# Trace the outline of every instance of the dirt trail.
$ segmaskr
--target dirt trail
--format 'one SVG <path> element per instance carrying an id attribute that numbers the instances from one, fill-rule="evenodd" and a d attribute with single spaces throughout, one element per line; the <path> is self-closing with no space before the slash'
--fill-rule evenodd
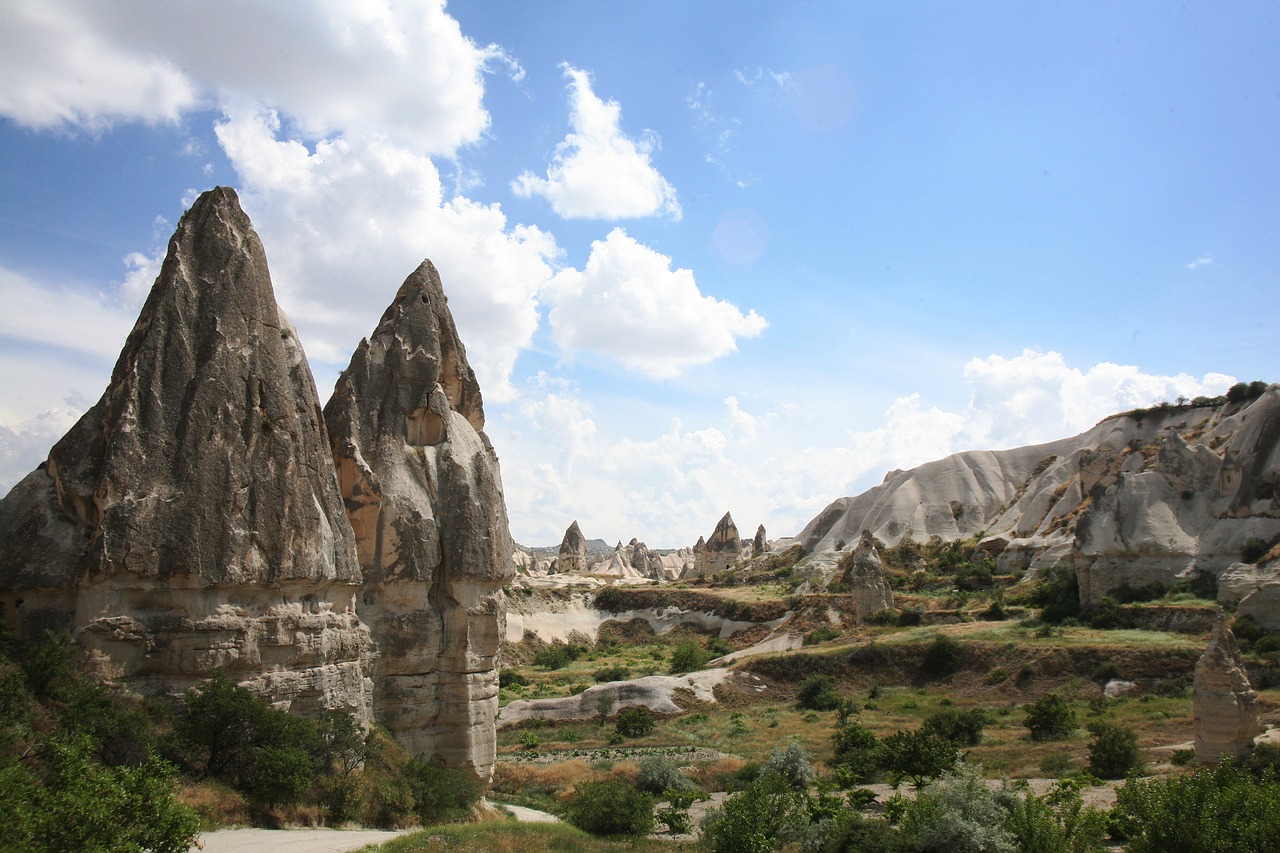
<path id="1" fill-rule="evenodd" d="M 204 853 L 346 853 L 372 844 L 385 842 L 409 831 L 314 829 L 273 830 L 253 828 L 214 830 L 201 835 Z"/>

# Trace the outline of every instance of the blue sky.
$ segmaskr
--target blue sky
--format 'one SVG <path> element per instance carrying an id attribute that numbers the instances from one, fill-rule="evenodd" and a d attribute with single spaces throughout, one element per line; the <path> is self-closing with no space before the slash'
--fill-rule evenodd
<path id="1" fill-rule="evenodd" d="M 1008 447 L 1070 435 L 1122 408 L 1222 391 L 1235 380 L 1280 380 L 1275 333 L 1280 265 L 1280 10 L 1272 3 L 1178 4 L 559 2 L 135 2 L 123 7 L 86 0 L 14 0 L 0 9 L 0 462 L 0 490 L 17 481 L 101 391 L 184 205 L 209 186 L 233 185 L 264 240 L 281 304 L 298 326 L 323 398 L 402 280 L 424 256 L 436 262 L 485 394 L 489 433 L 501 458 L 514 538 L 525 544 L 554 544 L 574 518 L 589 537 L 687 546 L 729 510 L 744 530 L 793 535 L 831 499 L 876 485 L 887 472 L 965 449 Z"/>

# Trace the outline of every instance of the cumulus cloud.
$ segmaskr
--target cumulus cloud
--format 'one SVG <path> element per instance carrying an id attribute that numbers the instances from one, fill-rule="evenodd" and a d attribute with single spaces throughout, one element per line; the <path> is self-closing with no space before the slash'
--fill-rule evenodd
<path id="1" fill-rule="evenodd" d="M 1190 270 L 1196 270 L 1214 263 L 1212 257 L 1206 255 L 1202 255 L 1186 265 L 1186 268 Z"/>
<path id="2" fill-rule="evenodd" d="M 615 219 L 665 215 L 677 220 L 683 215 L 674 188 L 654 167 L 650 155 L 657 146 L 657 137 L 650 132 L 637 139 L 628 138 L 620 128 L 621 108 L 617 101 L 604 101 L 593 92 L 589 74 L 567 65 L 562 66 L 569 81 L 572 130 L 558 146 L 544 178 L 527 171 L 512 182 L 512 191 L 521 197 L 540 196 L 548 200 L 557 214 L 566 218 Z"/>
<path id="3" fill-rule="evenodd" d="M 57 407 L 40 413 L 35 417 L 12 426 L 0 425 L 0 497 L 4 496 L 15 485 L 45 459 L 52 445 L 67 432 L 82 413 L 66 407 Z"/>
<path id="4" fill-rule="evenodd" d="M 123 4 L 83 0 L 14 0 L 0 36 L 0 112 L 30 127 L 98 128 L 119 120 L 173 121 L 192 108 L 257 97 L 287 114 L 300 133 L 315 139 L 352 127 L 375 128 L 392 140 L 424 153 L 451 154 L 461 145 L 478 139 L 490 123 L 482 102 L 484 73 L 494 64 L 506 64 L 513 76 L 521 69 L 496 47 L 481 48 L 462 35 L 458 23 L 446 14 L 444 0 L 412 0 L 395 4 L 318 0 L 308 4 L 309 15 L 298 15 L 292 5 L 252 0 L 205 4 L 188 0 L 138 0 Z"/>
<path id="5" fill-rule="evenodd" d="M 970 387 L 970 402 L 960 411 L 949 411 L 914 393 L 899 397 L 879 413 L 852 429 L 847 426 L 863 407 L 841 399 L 754 401 L 748 413 L 738 395 L 724 398 L 722 407 L 699 416 L 696 425 L 673 419 L 666 428 L 629 425 L 626 435 L 601 423 L 572 387 L 533 389 L 530 398 L 556 397 L 528 408 L 541 416 L 501 418 L 489 428 L 497 445 L 504 448 L 504 481 L 515 537 L 526 544 L 554 544 L 575 517 L 589 536 L 626 540 L 635 535 L 654 546 L 684 546 L 710 533 L 718 517 L 730 510 L 742 529 L 764 523 L 771 537 L 794 534 L 835 498 L 859 493 L 881 482 L 888 471 L 914 467 L 962 450 L 1008 448 L 1063 438 L 1083 431 L 1112 413 L 1165 400 L 1221 393 L 1236 380 L 1223 374 L 1165 376 L 1146 373 L 1136 367 L 1101 363 L 1085 369 L 1071 367 L 1059 353 L 1026 351 L 1014 357 L 992 356 L 971 359 L 955 379 Z"/>
<path id="6" fill-rule="evenodd" d="M 16 0 L 8 5 L 0 35 L 0 113 L 22 125 L 40 129 L 104 129 L 116 120 L 139 120 L 147 122 L 174 122 L 197 102 L 197 86 L 167 58 L 136 49 L 91 25 L 81 4 L 48 0 Z"/>
<path id="7" fill-rule="evenodd" d="M 701 294 L 691 270 L 671 267 L 671 259 L 632 239 L 622 228 L 614 228 L 603 241 L 594 241 L 584 270 L 568 269 L 556 274 L 547 293 L 554 306 L 549 316 L 554 340 L 565 352 L 588 351 L 606 355 L 652 378 L 671 378 L 693 365 L 704 364 L 735 350 L 738 338 L 759 336 L 768 322 L 753 310 L 745 314 L 731 303 Z"/>
<path id="8" fill-rule="evenodd" d="M 534 227 L 509 224 L 499 205 L 482 205 L 458 196 L 445 200 L 439 172 L 431 159 L 378 134 L 354 132 L 308 145 L 285 132 L 274 110 L 235 110 L 217 125 L 217 138 L 243 181 L 242 201 L 268 249 L 272 272 L 282 304 L 300 330 L 312 361 L 329 363 L 330 371 L 317 370 L 321 391 L 361 337 L 369 333 L 401 282 L 428 256 L 440 271 L 453 313 L 487 398 L 497 401 L 511 396 L 509 380 L 518 353 L 528 345 L 539 322 L 537 295 L 552 277 L 550 262 L 559 253 L 553 236 Z"/>

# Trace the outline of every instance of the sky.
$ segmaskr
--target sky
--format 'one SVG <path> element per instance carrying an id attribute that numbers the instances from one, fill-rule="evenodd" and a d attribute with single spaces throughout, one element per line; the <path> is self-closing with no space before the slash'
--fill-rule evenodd
<path id="1" fill-rule="evenodd" d="M 1007 448 L 1069 436 L 1122 409 L 1223 391 L 1237 380 L 1280 381 L 1280 148 L 1280 6 L 1269 2 L 722 2 L 343 0 L 285 3 L 262 0 L 5 0 L 0 26 L 0 492 L 22 478 L 102 392 L 185 206 L 213 185 L 234 186 L 265 245 L 278 299 L 298 329 L 324 402 L 354 349 L 422 258 L 435 262 L 485 398 L 488 433 L 500 457 L 513 537 L 524 545 L 555 545 L 575 518 L 587 537 L 687 547 L 730 511 L 743 534 L 794 535 L 830 501 L 875 486 L 889 473 L 963 450 Z"/>

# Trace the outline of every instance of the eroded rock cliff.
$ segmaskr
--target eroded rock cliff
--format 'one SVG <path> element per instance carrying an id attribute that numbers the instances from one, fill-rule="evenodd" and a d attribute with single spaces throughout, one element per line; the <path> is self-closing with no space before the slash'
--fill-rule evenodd
<path id="1" fill-rule="evenodd" d="M 436 269 L 425 261 L 404 283 L 371 337 L 360 343 L 324 411 L 343 499 L 349 514 L 364 583 L 360 611 L 380 650 L 372 671 L 374 715 L 415 755 L 438 756 L 451 766 L 469 766 L 487 777 L 495 756 L 493 723 L 497 710 L 496 656 L 502 636 L 502 584 L 513 576 L 512 549 L 496 454 L 483 431 L 484 417 L 479 389 L 453 322 Z"/>
<path id="2" fill-rule="evenodd" d="M 101 673 L 145 692 L 184 690 L 220 669 L 266 698 L 304 712 L 327 707 L 369 718 L 372 692 L 366 675 L 370 635 L 356 614 L 361 571 L 331 463 L 314 383 L 295 331 L 276 304 L 263 248 L 232 190 L 221 188 L 203 194 L 183 217 L 168 247 L 167 257 L 101 398 L 51 450 L 47 462 L 17 485 L 0 505 L 0 602 L 19 633 L 38 638 L 47 629 L 72 632 Z"/>
<path id="3" fill-rule="evenodd" d="M 1273 544 L 1280 536 L 1280 386 L 1273 385 L 1256 399 L 1211 405 L 1170 406 L 1112 416 L 1081 435 L 1046 444 L 1005 450 L 960 453 L 907 471 L 891 472 L 880 486 L 833 503 L 808 524 L 797 540 L 807 550 L 809 565 L 834 567 L 840 543 L 867 529 L 881 543 L 894 544 L 907 534 L 921 542 L 936 534 L 945 541 L 983 533 L 980 549 L 998 560 L 1002 571 L 1022 572 L 1067 560 L 1076 568 L 1083 602 L 1090 605 L 1123 585 L 1169 584 L 1195 570 L 1220 575 L 1241 559 L 1242 547 L 1251 539 Z"/>
<path id="4" fill-rule="evenodd" d="M 1253 747 L 1253 740 L 1260 730 L 1258 716 L 1258 698 L 1251 686 L 1233 634 L 1228 626 L 1225 615 L 1220 615 L 1215 625 L 1209 642 L 1195 669 L 1193 695 L 1196 757 L 1202 763 L 1215 764 L 1224 757 L 1235 759 L 1249 755 Z"/>

